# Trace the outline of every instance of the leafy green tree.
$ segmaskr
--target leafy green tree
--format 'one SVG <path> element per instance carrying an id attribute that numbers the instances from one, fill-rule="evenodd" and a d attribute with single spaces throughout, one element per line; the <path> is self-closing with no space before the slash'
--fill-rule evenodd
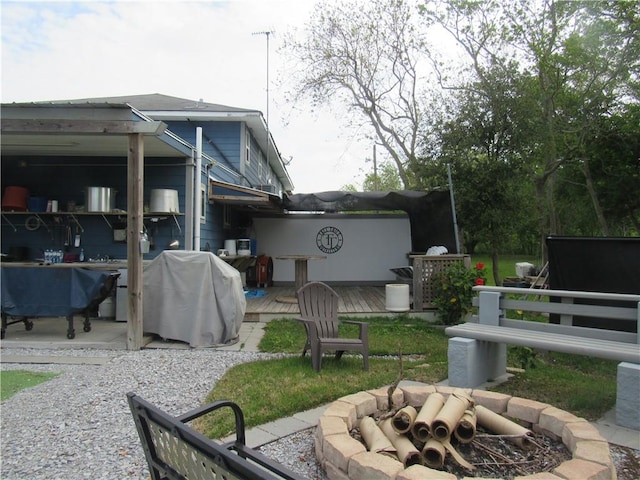
<path id="1" fill-rule="evenodd" d="M 383 163 L 377 167 L 377 172 L 367 174 L 363 183 L 363 191 L 386 191 L 401 190 L 402 188 L 401 181 L 395 166 L 389 163 Z"/>
<path id="2" fill-rule="evenodd" d="M 353 192 L 357 192 L 358 190 L 358 189 L 355 185 L 351 184 L 346 184 L 348 185 L 343 185 L 340 190 L 343 191 Z"/>
<path id="3" fill-rule="evenodd" d="M 572 67 L 572 77 L 564 88 L 562 120 L 563 126 L 558 135 L 563 145 L 564 165 L 568 167 L 565 171 L 558 171 L 558 178 L 583 186 L 587 196 L 585 204 L 590 206 L 589 210 L 595 218 L 593 233 L 608 236 L 617 226 L 610 222 L 611 216 L 605 212 L 600 185 L 604 179 L 597 176 L 604 171 L 597 169 L 597 163 L 610 162 L 615 165 L 626 164 L 628 160 L 620 149 L 614 157 L 598 158 L 603 152 L 597 147 L 602 137 L 611 134 L 612 118 L 618 118 L 621 112 L 627 110 L 630 101 L 637 103 L 638 97 L 631 97 L 633 80 L 640 71 L 639 14 L 638 5 L 630 2 L 612 2 L 608 5 L 600 5 L 606 2 L 594 2 L 593 6 L 582 2 L 587 20 L 574 34 L 568 37 L 564 44 L 562 62 Z M 623 178 L 608 176 L 607 183 L 615 179 L 618 190 L 625 182 Z M 567 180 L 567 172 L 576 172 L 573 178 Z M 559 215 L 560 221 L 566 224 L 568 220 Z"/>
<path id="4" fill-rule="evenodd" d="M 583 183 L 587 185 L 597 219 L 604 225 L 589 166 L 582 154 L 588 138 L 584 134 L 586 126 L 615 109 L 627 92 L 637 91 L 638 56 L 638 5 L 631 2 L 601 2 L 544 0 L 540 2 L 487 0 L 482 2 L 450 0 L 446 2 L 427 1 L 423 7 L 423 15 L 428 27 L 438 26 L 450 34 L 467 58 L 466 66 L 461 71 L 443 70 L 441 76 L 443 88 L 476 90 L 489 98 L 500 99 L 495 93 L 500 84 L 519 85 L 515 95 L 528 99 L 529 110 L 508 119 L 519 126 L 516 131 L 534 134 L 511 144 L 532 167 L 532 178 L 536 192 L 539 236 L 561 232 L 560 209 L 557 204 L 559 192 L 564 185 L 559 183 L 560 176 L 569 173 L 571 164 L 579 165 Z M 434 63 L 444 70 L 447 65 L 434 59 Z M 564 181 L 578 182 L 575 177 Z M 499 111 L 494 105 L 488 111 Z"/>
<path id="5" fill-rule="evenodd" d="M 529 101 L 530 97 L 521 93 L 532 85 L 530 78 L 517 72 L 509 65 L 499 65 L 494 68 L 489 64 L 484 67 L 477 66 L 480 74 L 471 81 L 457 85 L 452 91 L 446 117 L 437 128 L 437 143 L 425 144 L 425 156 L 417 161 L 414 170 L 423 172 L 422 179 L 429 178 L 429 165 L 434 163 L 434 154 L 428 156 L 427 152 L 435 152 L 440 171 L 439 182 L 444 182 L 443 173 L 446 164 L 451 167 L 458 214 L 458 222 L 463 231 L 467 252 L 472 252 L 476 244 L 482 243 L 492 256 L 494 268 L 493 274 L 496 284 L 500 284 L 498 265 L 498 254 L 510 249 L 521 232 L 528 232 L 527 238 L 535 234 L 535 228 L 530 228 L 530 220 L 535 213 L 531 211 L 531 203 L 526 186 L 533 172 L 523 155 L 532 139 L 532 132 L 524 120 L 531 108 Z M 532 243 L 525 238 L 526 245 Z"/>
<path id="6" fill-rule="evenodd" d="M 600 118 L 599 124 L 592 126 L 593 134 L 586 139 L 581 165 L 583 170 L 588 167 L 589 177 L 585 174 L 585 190 L 595 192 L 588 197 L 598 200 L 602 215 L 606 220 L 607 234 L 623 236 L 640 235 L 640 105 L 630 105 L 617 114 Z M 587 182 L 591 177 L 591 185 Z"/>

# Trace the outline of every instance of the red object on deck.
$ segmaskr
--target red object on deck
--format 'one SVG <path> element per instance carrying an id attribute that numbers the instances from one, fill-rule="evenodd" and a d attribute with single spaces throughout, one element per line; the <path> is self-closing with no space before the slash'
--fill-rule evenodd
<path id="1" fill-rule="evenodd" d="M 271 286 L 273 282 L 273 262 L 270 256 L 261 255 L 257 258 L 256 265 L 256 278 L 258 287 L 265 286 L 263 287 Z"/>

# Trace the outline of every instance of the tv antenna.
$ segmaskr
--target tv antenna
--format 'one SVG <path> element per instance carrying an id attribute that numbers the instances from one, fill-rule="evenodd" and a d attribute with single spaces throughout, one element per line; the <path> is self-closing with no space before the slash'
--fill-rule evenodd
<path id="1" fill-rule="evenodd" d="M 267 31 L 263 31 L 253 32 L 252 35 L 262 35 L 266 36 L 266 127 L 267 131 L 266 133 L 267 137 L 266 152 L 267 157 L 266 159 L 268 167 L 269 165 L 270 136 L 269 123 L 269 69 L 270 36 L 276 32 L 273 30 L 269 30 Z"/>

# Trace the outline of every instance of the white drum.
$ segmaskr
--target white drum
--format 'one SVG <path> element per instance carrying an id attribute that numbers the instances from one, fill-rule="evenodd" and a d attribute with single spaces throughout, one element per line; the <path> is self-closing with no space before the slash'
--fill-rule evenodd
<path id="1" fill-rule="evenodd" d="M 224 245 L 224 250 L 228 250 L 228 255 L 233 256 L 237 255 L 236 244 L 236 239 L 228 239 L 230 240 L 225 240 Z"/>
<path id="2" fill-rule="evenodd" d="M 387 284 L 385 287 L 385 307 L 387 311 L 394 312 L 406 312 L 410 310 L 410 290 L 408 284 Z"/>

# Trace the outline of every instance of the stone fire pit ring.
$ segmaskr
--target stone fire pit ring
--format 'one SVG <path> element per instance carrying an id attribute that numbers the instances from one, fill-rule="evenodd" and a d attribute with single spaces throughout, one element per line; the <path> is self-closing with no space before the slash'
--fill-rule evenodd
<path id="1" fill-rule="evenodd" d="M 359 419 L 388 409 L 388 388 L 365 391 L 345 396 L 331 403 L 319 419 L 315 439 L 316 457 L 323 467 L 329 480 L 422 480 L 427 478 L 431 480 L 457 480 L 456 475 L 419 465 L 413 465 L 405 469 L 402 463 L 388 456 L 368 451 L 364 445 L 350 435 L 350 431 L 356 427 Z M 548 473 L 542 473 L 516 477 L 517 480 L 616 480 L 616 472 L 609 448 L 609 444 L 589 422 L 570 413 L 547 404 L 531 400 L 483 390 L 462 389 L 474 398 L 475 403 L 513 420 L 517 420 L 519 424 L 557 440 L 561 440 L 572 454 L 572 459 L 564 462 Z M 392 401 L 395 407 L 405 403 L 418 408 L 422 406 L 430 394 L 437 392 L 447 398 L 457 388 L 444 386 L 424 385 L 411 385 L 405 386 L 401 385 L 395 390 Z"/>

